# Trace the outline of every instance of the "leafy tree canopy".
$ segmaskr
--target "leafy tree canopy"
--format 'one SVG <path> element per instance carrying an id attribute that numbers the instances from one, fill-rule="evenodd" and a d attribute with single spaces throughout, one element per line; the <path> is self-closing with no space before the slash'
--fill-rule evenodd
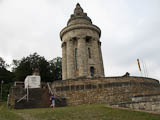
<path id="1" fill-rule="evenodd" d="M 59 57 L 55 58 L 52 60 L 48 62 L 44 57 L 37 54 L 38 53 L 34 53 L 26 57 L 24 57 L 20 60 L 13 60 L 13 66 L 12 70 L 15 74 L 16 78 L 14 79 L 17 81 L 24 81 L 24 80 L 27 75 L 31 75 L 32 73 L 35 69 L 39 69 L 41 77 L 41 80 L 44 82 L 52 82 L 56 80 L 61 80 L 61 58 Z"/>
<path id="2" fill-rule="evenodd" d="M 7 68 L 8 66 L 5 61 L 4 61 L 2 57 L 0 57 L 0 68 Z"/>
<path id="3" fill-rule="evenodd" d="M 51 77 L 55 80 L 61 80 L 62 78 L 62 58 L 61 57 L 57 57 L 57 58 L 52 59 L 54 60 L 49 61 L 50 65 L 50 71 L 52 76 Z"/>
<path id="4" fill-rule="evenodd" d="M 8 83 L 13 81 L 14 75 L 13 73 L 7 70 L 7 67 L 10 65 L 6 64 L 6 62 L 2 59 L 4 58 L 0 57 L 0 84 L 3 79 L 4 83 Z"/>

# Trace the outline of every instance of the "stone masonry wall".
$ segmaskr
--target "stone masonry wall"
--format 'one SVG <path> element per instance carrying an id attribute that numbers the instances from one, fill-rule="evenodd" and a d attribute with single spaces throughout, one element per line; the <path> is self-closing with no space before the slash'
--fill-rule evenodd
<path id="1" fill-rule="evenodd" d="M 158 81 L 154 79 L 149 78 L 137 77 L 107 77 L 105 78 L 83 79 L 74 80 L 58 81 L 53 83 L 52 86 L 52 90 L 53 88 L 55 92 L 56 90 L 56 95 L 59 96 L 66 98 L 68 106 L 69 105 L 89 104 L 94 104 L 109 103 L 113 104 L 115 103 L 130 102 L 132 101 L 132 97 L 139 95 L 158 94 L 160 93 L 160 85 Z"/>
<path id="2" fill-rule="evenodd" d="M 117 107 L 121 107 L 128 108 L 136 110 L 139 110 L 153 112 L 160 112 L 160 94 L 152 94 L 148 95 L 144 95 L 138 96 L 133 97 L 131 102 L 126 102 L 118 104 L 115 104 L 111 106 Z"/>

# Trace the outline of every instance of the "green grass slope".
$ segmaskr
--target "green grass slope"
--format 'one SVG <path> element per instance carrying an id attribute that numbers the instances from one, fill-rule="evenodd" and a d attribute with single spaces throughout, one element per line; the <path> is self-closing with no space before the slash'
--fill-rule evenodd
<path id="1" fill-rule="evenodd" d="M 133 111 L 116 109 L 105 107 L 107 106 L 103 104 L 101 105 L 87 105 L 75 106 L 61 107 L 53 109 L 51 108 L 32 109 L 16 110 L 8 110 L 5 105 L 4 104 L 0 106 L 0 120 L 160 120 L 160 115 L 153 114 L 141 112 L 137 112 Z"/>

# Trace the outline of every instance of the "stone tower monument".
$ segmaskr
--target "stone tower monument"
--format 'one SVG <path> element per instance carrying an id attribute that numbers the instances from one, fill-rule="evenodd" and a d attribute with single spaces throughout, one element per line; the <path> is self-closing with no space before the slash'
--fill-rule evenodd
<path id="1" fill-rule="evenodd" d="M 71 17 L 68 22 L 66 27 L 60 32 L 60 36 L 62 41 L 62 79 L 64 80 L 68 79 L 85 78 L 100 77 L 104 77 L 104 71 L 102 55 L 101 50 L 101 44 L 100 40 L 101 30 L 95 25 L 93 25 L 91 19 L 86 15 L 88 14 L 84 13 L 79 3 L 78 3 L 74 11 L 74 14 L 71 15 Z"/>

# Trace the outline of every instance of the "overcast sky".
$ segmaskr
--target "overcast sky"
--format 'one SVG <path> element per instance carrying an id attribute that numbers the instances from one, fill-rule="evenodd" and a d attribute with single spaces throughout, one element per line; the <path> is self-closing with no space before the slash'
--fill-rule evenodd
<path id="1" fill-rule="evenodd" d="M 101 39 L 102 45 L 102 50 L 105 73 L 106 76 L 120 76 L 125 74 L 125 72 L 129 72 L 133 76 L 139 76 L 141 75 L 138 69 L 136 58 L 140 59 L 142 69 L 143 71 L 146 70 L 149 77 L 155 78 L 160 80 L 160 53 L 160 0 L 0 0 L 0 57 L 1 57 L 10 64 L 13 59 L 19 59 L 35 52 L 49 60 L 58 56 L 61 56 L 61 41 L 59 35 L 60 30 L 65 27 L 70 16 L 72 13 L 78 1 L 83 9 L 88 15 L 92 20 L 93 24 L 97 25 L 101 29 L 102 33 Z M 144 66 L 147 69 L 143 69 L 143 64 Z"/>

